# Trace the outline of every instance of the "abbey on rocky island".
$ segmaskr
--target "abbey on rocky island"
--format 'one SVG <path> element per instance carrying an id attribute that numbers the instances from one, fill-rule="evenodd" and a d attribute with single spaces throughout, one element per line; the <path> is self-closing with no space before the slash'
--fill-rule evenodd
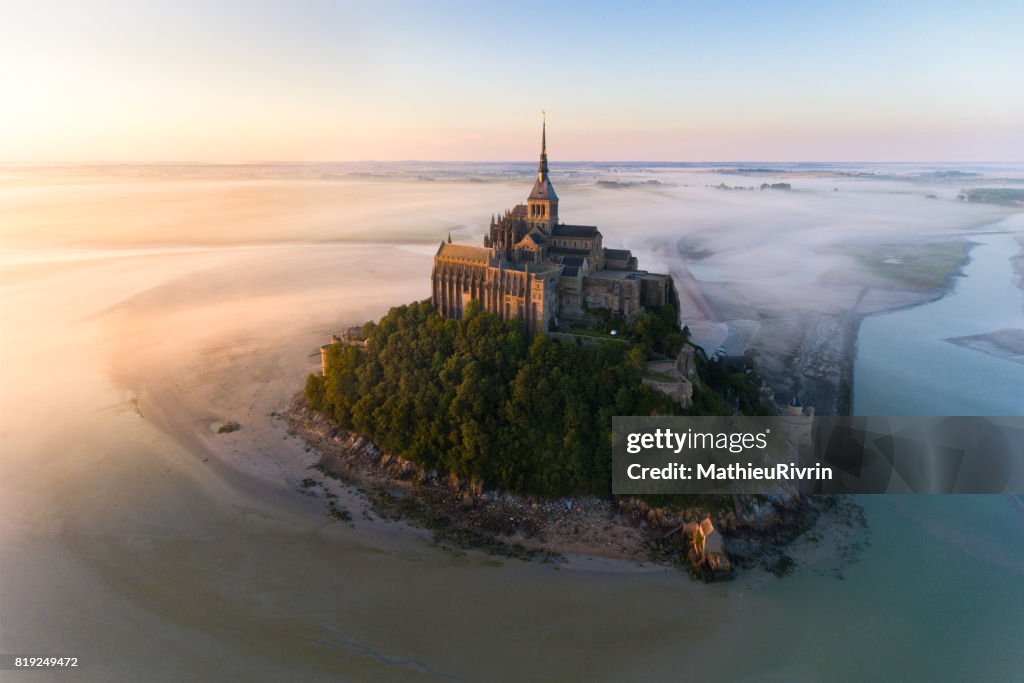
<path id="1" fill-rule="evenodd" d="M 672 276 L 639 270 L 637 260 L 630 250 L 603 248 L 601 232 L 595 226 L 573 225 L 559 222 L 558 197 L 549 177 L 546 147 L 546 121 L 542 128 L 542 144 L 537 177 L 526 204 L 520 204 L 492 219 L 482 247 L 452 243 L 451 238 L 441 243 L 435 255 L 432 274 L 432 303 L 441 316 L 460 319 L 469 301 L 476 300 L 485 309 L 504 319 L 522 319 L 530 335 L 588 320 L 591 311 L 604 308 L 612 315 L 628 319 L 646 308 L 656 308 L 668 304 L 679 305 Z"/>

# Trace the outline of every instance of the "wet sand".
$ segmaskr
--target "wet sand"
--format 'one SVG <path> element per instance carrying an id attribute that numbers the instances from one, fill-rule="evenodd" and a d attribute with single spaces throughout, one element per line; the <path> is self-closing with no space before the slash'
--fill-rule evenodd
<path id="1" fill-rule="evenodd" d="M 317 361 L 310 353 L 324 334 L 311 311 L 344 299 L 344 292 L 367 274 L 365 249 L 350 246 L 333 250 L 301 248 L 308 280 L 297 294 L 239 299 L 231 296 L 233 286 L 251 290 L 296 257 L 295 249 L 206 251 L 189 254 L 107 261 L 9 288 L 4 321 L 24 342 L 4 365 L 14 369 L 20 393 L 5 392 L 5 414 L 16 412 L 23 418 L 5 426 L 4 496 L 4 612 L 18 627 L 4 629 L 5 651 L 73 651 L 97 677 L 124 681 L 130 671 L 146 671 L 147 680 L 176 680 L 191 672 L 216 672 L 277 681 L 294 669 L 310 675 L 364 677 L 404 676 L 480 678 L 498 666 L 510 679 L 543 669 L 562 676 L 609 673 L 592 661 L 591 637 L 610 642 L 623 625 L 644 631 L 657 614 L 620 612 L 615 623 L 593 623 L 575 649 L 561 638 L 577 629 L 578 609 L 587 604 L 604 611 L 606 592 L 619 581 L 620 564 L 582 559 L 558 570 L 474 554 L 454 555 L 431 546 L 422 533 L 399 524 L 359 519 L 354 528 L 327 518 L 320 502 L 296 492 L 311 456 L 270 413 L 283 407 Z M 423 285 L 422 255 L 391 248 L 385 258 L 409 276 L 408 292 L 388 291 L 333 319 L 354 320 L 378 314 L 395 297 L 412 298 Z M 670 605 L 702 588 L 659 569 L 630 590 Z M 509 628 L 527 646 L 549 642 L 528 659 L 508 646 Z M 237 419 L 240 431 L 214 435 L 209 422 Z M 34 316 L 34 303 L 59 299 L 64 303 Z M 321 291 L 316 272 L 328 275 L 334 284 Z M 591 576 L 581 585 L 575 567 Z M 674 612 L 663 606 L 662 621 Z"/>
<path id="2" fill-rule="evenodd" d="M 299 493 L 304 468 L 316 460 L 272 413 L 281 411 L 319 361 L 315 349 L 331 331 L 381 314 L 391 305 L 426 296 L 430 247 L 348 243 L 242 244 L 240 229 L 231 244 L 126 249 L 123 245 L 8 253 L 2 281 L 2 495 L 0 499 L 0 650 L 79 656 L 80 671 L 37 675 L 36 680 L 319 680 L 726 679 L 844 680 L 868 678 L 1004 680 L 1024 667 L 1016 641 L 1024 613 L 1019 515 L 1011 506 L 982 508 L 983 524 L 957 517 L 963 510 L 883 500 L 866 502 L 872 545 L 837 578 L 827 557 L 782 580 L 754 573 L 729 584 L 706 586 L 670 570 L 575 556 L 566 566 L 529 563 L 436 548 L 421 531 L 354 514 L 354 526 L 325 516 L 322 501 Z M 233 420 L 242 426 L 236 433 L 214 434 L 208 425 Z M 358 492 L 339 491 L 357 510 Z"/>

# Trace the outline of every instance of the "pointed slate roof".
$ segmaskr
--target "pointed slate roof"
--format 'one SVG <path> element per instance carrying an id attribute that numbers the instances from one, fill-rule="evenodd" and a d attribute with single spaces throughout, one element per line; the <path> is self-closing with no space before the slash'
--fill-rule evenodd
<path id="1" fill-rule="evenodd" d="M 530 200 L 553 201 L 557 201 L 558 198 L 552 185 L 548 175 L 548 165 L 546 149 L 546 116 L 542 128 L 542 146 L 536 181 L 529 197 Z"/>

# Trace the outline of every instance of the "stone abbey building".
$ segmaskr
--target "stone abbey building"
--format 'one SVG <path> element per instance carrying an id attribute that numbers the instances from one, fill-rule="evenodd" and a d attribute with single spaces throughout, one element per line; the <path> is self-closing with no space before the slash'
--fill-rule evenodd
<path id="1" fill-rule="evenodd" d="M 432 274 L 432 302 L 440 315 L 460 319 L 469 301 L 476 300 L 487 310 L 505 319 L 522 319 L 530 335 L 588 319 L 588 310 L 603 308 L 615 316 L 630 318 L 645 308 L 655 308 L 669 303 L 679 306 L 672 276 L 639 270 L 637 260 L 630 251 L 603 247 L 601 232 L 594 226 L 573 225 L 559 222 L 558 197 L 549 177 L 546 147 L 546 122 L 542 129 L 542 144 L 537 177 L 526 204 L 520 204 L 492 219 L 482 247 L 452 243 L 451 237 L 440 245 L 435 255 Z"/>

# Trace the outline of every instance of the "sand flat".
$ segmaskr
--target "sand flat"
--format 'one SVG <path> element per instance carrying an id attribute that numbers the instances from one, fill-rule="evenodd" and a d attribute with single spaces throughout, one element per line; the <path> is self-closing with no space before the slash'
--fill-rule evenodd
<path id="1" fill-rule="evenodd" d="M 1024 363 L 1024 329 L 1000 329 L 987 334 L 977 335 L 971 335 L 946 339 L 951 343 L 980 351 L 996 357 L 1019 363 Z"/>

